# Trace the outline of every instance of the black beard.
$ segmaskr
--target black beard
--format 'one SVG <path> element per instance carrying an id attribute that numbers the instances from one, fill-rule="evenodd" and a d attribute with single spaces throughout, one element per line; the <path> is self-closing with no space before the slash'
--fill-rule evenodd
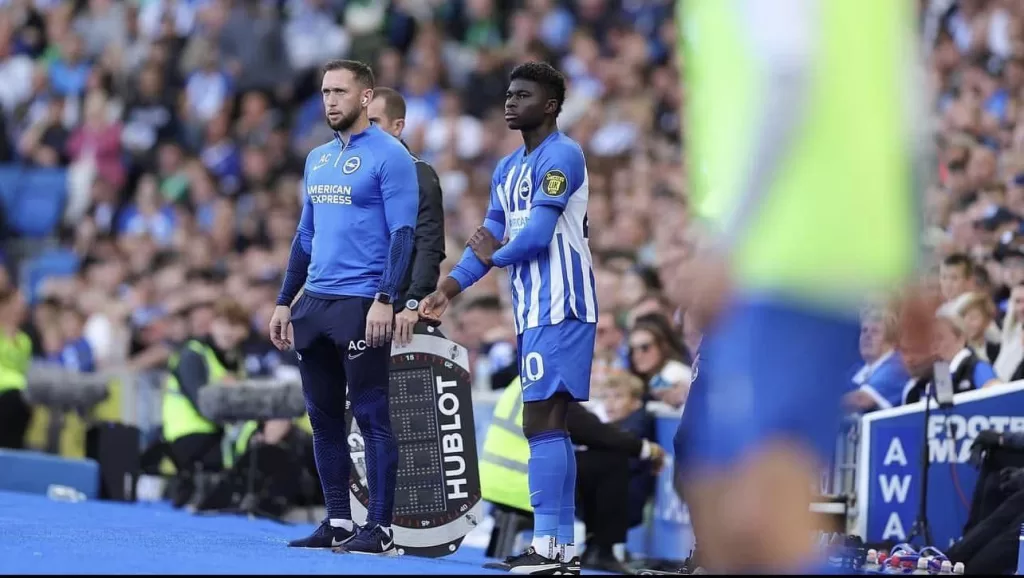
<path id="1" fill-rule="evenodd" d="M 332 124 L 328 118 L 328 125 L 334 132 L 343 132 L 349 129 L 358 118 L 359 114 L 358 111 L 350 115 L 341 117 L 335 124 Z"/>

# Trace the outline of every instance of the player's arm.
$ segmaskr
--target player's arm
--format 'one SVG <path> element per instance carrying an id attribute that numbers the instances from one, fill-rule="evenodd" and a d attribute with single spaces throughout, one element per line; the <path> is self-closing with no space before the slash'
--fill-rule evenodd
<path id="1" fill-rule="evenodd" d="M 728 254 L 749 227 L 749 223 L 761 208 L 783 160 L 787 157 L 806 115 L 806 105 L 811 95 L 814 58 L 817 42 L 820 0 L 731 0 L 747 25 L 745 29 L 761 88 L 754 123 L 755 131 L 748 150 L 739 157 L 749 160 L 740 189 L 742 195 L 725 221 L 716 244 L 719 250 Z"/>
<path id="2" fill-rule="evenodd" d="M 486 275 L 492 266 L 483 263 L 468 246 L 464 251 L 459 261 L 446 278 L 439 284 L 439 288 L 449 300 L 467 289 Z M 487 213 L 484 220 L 483 225 L 496 239 L 503 239 L 505 234 L 505 213 L 498 197 L 497 188 L 498 170 L 492 179 L 491 194 Z"/>
<path id="3" fill-rule="evenodd" d="M 386 151 L 378 170 L 379 185 L 383 200 L 385 218 L 390 234 L 388 257 L 377 291 L 394 298 L 410 264 L 415 241 L 415 229 L 419 205 L 419 195 L 417 175 L 414 160 L 402 146 L 395 146 Z"/>
<path id="4" fill-rule="evenodd" d="M 312 242 L 314 231 L 313 206 L 309 196 L 306 191 L 304 174 L 303 183 L 303 193 L 304 201 L 295 237 L 294 237 L 285 274 L 277 300 L 276 305 L 281 306 L 290 306 L 305 283 L 311 258 Z"/>
<path id="5" fill-rule="evenodd" d="M 548 150 L 538 166 L 541 186 L 534 191 L 528 222 L 515 238 L 495 252 L 492 259 L 494 266 L 503 267 L 530 259 L 547 248 L 551 243 L 558 220 L 566 208 L 569 198 L 583 186 L 585 171 L 585 161 L 580 151 L 574 147 L 564 146 Z"/>

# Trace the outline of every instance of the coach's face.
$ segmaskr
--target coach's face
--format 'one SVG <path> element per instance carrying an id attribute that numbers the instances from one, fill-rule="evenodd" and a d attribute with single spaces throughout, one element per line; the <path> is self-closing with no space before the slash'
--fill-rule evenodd
<path id="1" fill-rule="evenodd" d="M 505 110 L 505 120 L 509 129 L 514 130 L 531 130 L 540 126 L 544 122 L 546 114 L 553 114 L 557 104 L 555 100 L 547 98 L 547 92 L 544 87 L 535 82 L 522 79 L 515 79 L 510 84 L 506 95 Z"/>
<path id="2" fill-rule="evenodd" d="M 372 97 L 372 90 L 361 85 L 352 72 L 344 69 L 330 70 L 324 74 L 322 85 L 322 92 L 327 123 L 333 131 L 345 131 L 351 127 Z"/>
<path id="3" fill-rule="evenodd" d="M 369 120 L 396 138 L 400 138 L 404 127 L 404 119 L 395 119 L 391 118 L 387 115 L 385 99 L 380 97 L 374 97 L 367 108 Z"/>

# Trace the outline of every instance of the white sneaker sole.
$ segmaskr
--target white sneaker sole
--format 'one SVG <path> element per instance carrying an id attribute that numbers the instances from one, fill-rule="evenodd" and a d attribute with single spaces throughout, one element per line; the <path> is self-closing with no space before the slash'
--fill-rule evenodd
<path id="1" fill-rule="evenodd" d="M 353 551 L 345 550 L 343 546 L 338 548 L 337 553 L 362 555 L 369 556 L 392 557 L 400 556 L 400 554 L 397 548 L 392 548 L 383 552 L 371 552 Z"/>
<path id="2" fill-rule="evenodd" d="M 512 567 L 509 571 L 510 574 L 525 575 L 536 575 L 540 574 L 551 575 L 556 575 L 562 568 L 561 564 L 557 563 L 551 563 L 549 564 L 525 565 Z"/>

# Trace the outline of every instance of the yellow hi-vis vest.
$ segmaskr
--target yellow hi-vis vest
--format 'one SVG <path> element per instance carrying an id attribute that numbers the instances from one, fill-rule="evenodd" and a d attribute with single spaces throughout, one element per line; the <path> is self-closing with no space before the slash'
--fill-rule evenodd
<path id="1" fill-rule="evenodd" d="M 521 384 L 518 377 L 507 386 L 496 405 L 493 414 L 493 419 L 487 431 L 479 466 L 482 499 L 526 511 L 532 511 L 528 479 L 528 462 L 530 455 L 529 444 L 523 432 L 523 405 Z"/>
<path id="2" fill-rule="evenodd" d="M 10 390 L 24 390 L 27 384 L 26 375 L 31 359 L 32 347 L 30 338 L 23 332 L 19 331 L 12 337 L 0 337 L 0 394 Z"/>
<path id="3" fill-rule="evenodd" d="M 165 383 L 162 411 L 163 435 L 166 442 L 171 443 L 187 435 L 219 432 L 218 426 L 201 415 L 197 409 L 181 390 L 176 375 L 180 354 L 174 353 L 168 361 L 169 374 Z M 217 383 L 230 373 L 220 362 L 212 349 L 199 341 L 189 340 L 185 347 L 204 357 L 208 372 L 208 383 Z"/>
<path id="4" fill-rule="evenodd" d="M 813 3 L 816 38 L 808 98 L 801 122 L 764 195 L 736 242 L 734 272 L 739 291 L 776 294 L 846 309 L 869 293 L 897 288 L 912 271 L 917 255 L 918 208 L 914 196 L 914 149 L 924 146 L 914 133 L 914 3 L 894 0 L 821 0 Z M 694 209 L 713 225 L 722 225 L 747 202 L 742 188 L 751 168 L 761 95 L 757 56 L 753 53 L 741 3 L 722 0 L 680 0 L 680 50 L 686 85 L 687 154 Z"/>

